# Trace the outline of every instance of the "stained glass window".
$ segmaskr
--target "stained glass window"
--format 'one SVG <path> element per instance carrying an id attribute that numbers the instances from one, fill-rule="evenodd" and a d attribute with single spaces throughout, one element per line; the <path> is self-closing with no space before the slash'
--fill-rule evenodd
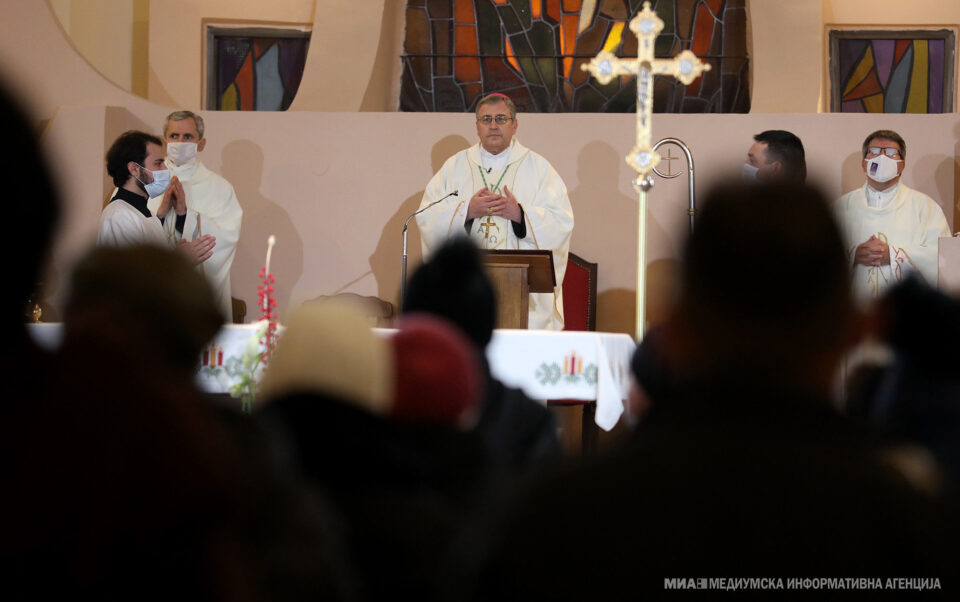
<path id="1" fill-rule="evenodd" d="M 831 52 L 831 111 L 836 112 L 896 113 L 941 113 L 953 111 L 953 65 L 955 50 L 955 34 L 949 30 L 909 31 L 843 31 L 835 30 L 830 32 Z"/>
<path id="2" fill-rule="evenodd" d="M 207 108 L 211 110 L 231 110 L 282 111 L 290 106 L 300 84 L 309 45 L 310 34 L 301 30 L 278 29 L 272 30 L 262 28 L 241 30 L 229 28 L 217 28 L 209 27 L 208 35 Z"/>
<path id="3" fill-rule="evenodd" d="M 636 108 L 635 76 L 620 78 L 603 87 L 580 68 L 604 48 L 622 57 L 636 56 L 637 40 L 626 24 L 642 9 L 643 0 L 408 0 L 400 104 L 402 111 L 472 111 L 477 100 L 488 93 L 499 92 L 509 95 L 523 112 L 632 112 Z M 746 12 L 744 0 L 651 0 L 651 5 L 666 25 L 656 41 L 656 56 L 667 59 L 688 48 L 714 68 L 686 88 L 672 78 L 655 77 L 654 111 L 659 112 L 708 113 L 749 112 L 750 103 L 748 73 L 749 61 L 746 51 Z"/>

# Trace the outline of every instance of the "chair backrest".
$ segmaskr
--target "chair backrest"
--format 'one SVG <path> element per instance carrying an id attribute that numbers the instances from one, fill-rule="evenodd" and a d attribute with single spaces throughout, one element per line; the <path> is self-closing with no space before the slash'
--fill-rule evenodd
<path id="1" fill-rule="evenodd" d="M 571 252 L 568 256 L 568 262 L 562 286 L 563 296 L 564 324 L 564 330 L 596 331 L 597 278 L 598 268 L 597 263 L 590 262 Z"/>
<path id="2" fill-rule="evenodd" d="M 231 296 L 232 316 L 232 323 L 243 324 L 245 319 L 247 310 L 245 301 Z"/>
<path id="3" fill-rule="evenodd" d="M 354 304 L 367 318 L 371 327 L 386 327 L 390 326 L 395 313 L 393 304 L 373 296 L 362 296 L 352 293 L 340 293 L 333 295 L 322 295 L 308 302 L 326 302 L 331 300 L 344 301 Z"/>

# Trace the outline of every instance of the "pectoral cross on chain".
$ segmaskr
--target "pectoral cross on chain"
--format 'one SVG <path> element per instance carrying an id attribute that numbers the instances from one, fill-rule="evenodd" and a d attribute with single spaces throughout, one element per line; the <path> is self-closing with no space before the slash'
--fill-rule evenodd
<path id="1" fill-rule="evenodd" d="M 700 61 L 691 50 L 684 50 L 671 59 L 657 59 L 654 55 L 654 45 L 657 36 L 664 26 L 663 22 L 651 8 L 649 2 L 644 2 L 642 10 L 631 20 L 629 26 L 638 39 L 638 56 L 634 59 L 619 59 L 611 51 L 603 50 L 581 69 L 590 72 L 603 86 L 617 76 L 636 74 L 637 86 L 636 118 L 637 122 L 636 143 L 626 157 L 626 162 L 639 174 L 633 184 L 639 195 L 636 326 L 636 337 L 638 341 L 642 338 L 645 324 L 646 222 L 646 193 L 654 182 L 648 173 L 661 161 L 660 155 L 652 149 L 651 140 L 652 126 L 653 86 L 655 75 L 667 75 L 678 79 L 686 86 L 712 67 Z"/>

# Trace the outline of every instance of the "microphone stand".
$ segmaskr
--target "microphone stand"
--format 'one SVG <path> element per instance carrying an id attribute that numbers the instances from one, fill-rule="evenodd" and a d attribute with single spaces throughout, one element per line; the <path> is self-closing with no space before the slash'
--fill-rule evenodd
<path id="1" fill-rule="evenodd" d="M 458 196 L 458 190 L 455 190 L 414 213 L 408 217 L 403 226 L 402 233 L 402 247 L 401 270 L 400 310 L 402 314 L 405 294 L 405 287 L 407 267 L 407 233 L 409 221 L 419 214 L 452 196 Z"/>

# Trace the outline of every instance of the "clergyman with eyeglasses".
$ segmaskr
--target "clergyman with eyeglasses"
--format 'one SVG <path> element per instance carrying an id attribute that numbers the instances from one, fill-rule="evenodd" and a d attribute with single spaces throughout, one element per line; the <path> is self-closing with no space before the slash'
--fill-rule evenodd
<path id="1" fill-rule="evenodd" d="M 522 145 L 514 136 L 519 126 L 514 103 L 505 94 L 493 93 L 482 98 L 476 105 L 476 123 L 478 143 L 450 157 L 428 183 L 420 207 L 425 210 L 417 216 L 424 260 L 452 236 L 466 234 L 483 249 L 552 249 L 557 286 L 552 293 L 530 293 L 528 328 L 558 330 L 563 328 L 563 308 L 561 291 L 574 219 L 565 184 L 556 171 L 545 158 Z M 442 199 L 441 203 L 427 209 L 432 203 Z"/>
<path id="2" fill-rule="evenodd" d="M 836 201 L 835 208 L 845 237 L 853 273 L 854 293 L 862 302 L 882 296 L 885 290 L 913 273 L 919 274 L 930 286 L 937 286 L 938 262 L 938 238 L 951 236 L 942 208 L 928 195 L 910 188 L 901 182 L 907 151 L 903 138 L 892 130 L 879 130 L 868 135 L 862 146 L 862 165 L 866 178 L 864 186 L 846 194 Z"/>

